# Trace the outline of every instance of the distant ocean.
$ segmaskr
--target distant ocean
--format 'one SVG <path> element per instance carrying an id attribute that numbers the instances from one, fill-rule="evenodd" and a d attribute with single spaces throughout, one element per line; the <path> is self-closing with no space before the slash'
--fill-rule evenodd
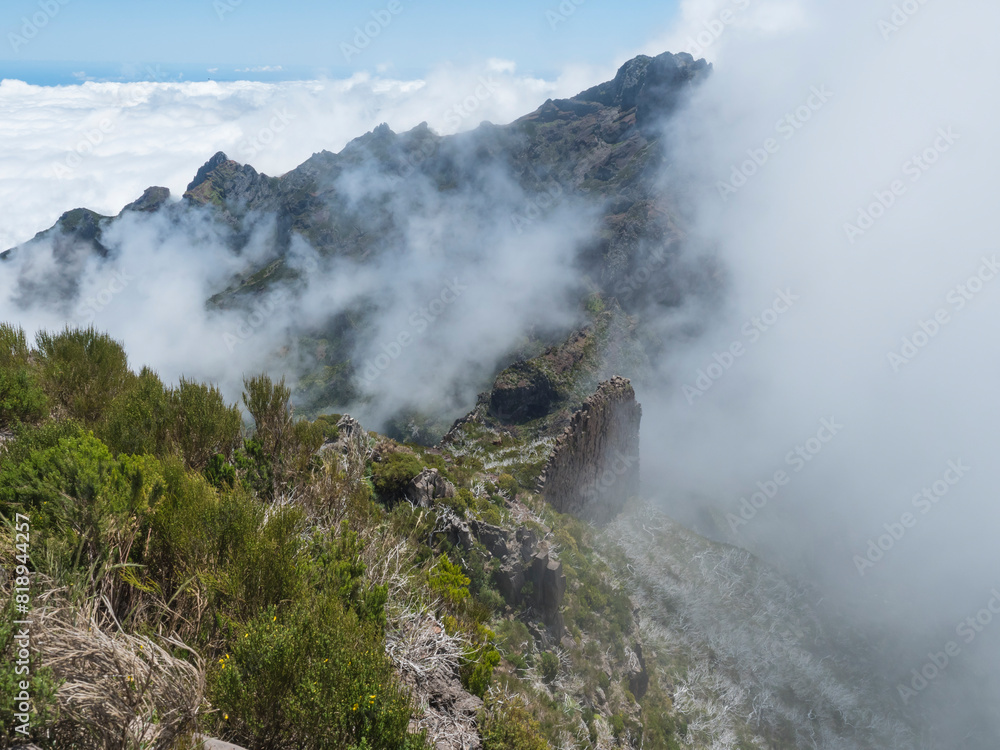
<path id="1" fill-rule="evenodd" d="M 180 81 L 195 82 L 212 80 L 228 82 L 245 80 L 267 82 L 350 77 L 353 71 L 340 67 L 321 68 L 302 66 L 233 65 L 144 63 L 124 64 L 118 63 L 10 61 L 0 61 L 0 79 L 17 79 L 33 85 L 46 86 L 76 85 L 86 81 L 105 82 L 130 82 L 143 81 L 176 82 Z"/>

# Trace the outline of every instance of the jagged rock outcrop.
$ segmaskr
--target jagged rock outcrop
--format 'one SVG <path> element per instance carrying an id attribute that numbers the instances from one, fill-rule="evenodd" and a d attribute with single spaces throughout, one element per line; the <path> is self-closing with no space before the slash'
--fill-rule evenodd
<path id="1" fill-rule="evenodd" d="M 490 395 L 488 414 L 502 422 L 518 424 L 548 415 L 558 397 L 557 390 L 546 373 L 534 367 L 528 362 L 521 361 L 512 365 L 499 376 Z"/>
<path id="2" fill-rule="evenodd" d="M 469 550 L 476 541 L 500 564 L 494 574 L 494 580 L 505 601 L 512 606 L 527 603 L 535 609 L 555 641 L 560 641 L 565 629 L 561 610 L 566 589 L 566 579 L 561 563 L 550 553 L 547 543 L 539 541 L 535 531 L 522 527 L 512 531 L 474 519 L 468 522 L 449 511 L 440 516 L 428 542 L 432 545 L 437 535 L 443 535 L 453 545 Z"/>
<path id="3" fill-rule="evenodd" d="M 363 469 L 366 460 L 370 454 L 370 437 L 359 421 L 349 415 L 343 415 L 337 423 L 337 432 L 336 437 L 325 441 L 315 453 L 322 458 L 328 458 L 332 456 L 338 456 L 342 467 L 345 471 Z"/>
<path id="4" fill-rule="evenodd" d="M 184 198 L 194 204 L 213 204 L 222 209 L 232 217 L 241 215 L 251 208 L 258 210 L 278 207 L 272 178 L 258 172 L 248 164 L 241 164 L 228 158 L 224 152 L 218 152 L 200 168 L 194 179 L 187 187 Z"/>
<path id="5" fill-rule="evenodd" d="M 608 521 L 619 513 L 627 499 L 639 493 L 639 430 L 642 407 L 636 402 L 634 390 L 628 379 L 617 376 L 600 384 L 597 390 L 572 417 L 570 424 L 559 437 L 540 480 L 540 484 L 546 500 L 558 511 L 600 523 Z"/>
<path id="6" fill-rule="evenodd" d="M 696 60 L 688 53 L 673 54 L 666 52 L 654 57 L 640 55 L 627 62 L 620 68 L 612 81 L 594 87 L 579 94 L 575 99 L 596 102 L 606 106 L 616 106 L 624 110 L 636 109 L 636 121 L 641 129 L 675 110 L 685 92 L 711 72 L 712 66 L 703 59 Z"/>
<path id="7" fill-rule="evenodd" d="M 414 505 L 424 508 L 430 508 L 437 500 L 453 498 L 456 493 L 454 485 L 443 477 L 436 468 L 426 468 L 411 480 L 405 491 L 405 499 Z"/>
<path id="8" fill-rule="evenodd" d="M 538 611 L 543 622 L 548 626 L 556 641 L 560 640 L 564 631 L 564 624 L 561 608 L 566 589 L 566 579 L 560 562 L 551 556 L 548 549 L 537 551 L 532 558 L 527 574 L 528 581 L 532 584 L 532 603 Z"/>

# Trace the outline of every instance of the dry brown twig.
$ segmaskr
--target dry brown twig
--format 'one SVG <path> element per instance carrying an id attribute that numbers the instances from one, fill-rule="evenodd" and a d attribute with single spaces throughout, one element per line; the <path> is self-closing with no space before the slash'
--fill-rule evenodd
<path id="1" fill-rule="evenodd" d="M 113 617 L 92 598 L 83 607 L 68 605 L 60 597 L 60 590 L 52 590 L 37 599 L 33 614 L 35 638 L 34 643 L 41 657 L 41 663 L 52 671 L 60 686 L 57 693 L 58 717 L 51 731 L 57 745 L 114 750 L 172 747 L 196 730 L 199 714 L 206 709 L 204 664 L 199 655 L 175 637 L 153 639 L 123 632 Z M 188 652 L 191 661 L 173 655 L 169 649 Z"/>

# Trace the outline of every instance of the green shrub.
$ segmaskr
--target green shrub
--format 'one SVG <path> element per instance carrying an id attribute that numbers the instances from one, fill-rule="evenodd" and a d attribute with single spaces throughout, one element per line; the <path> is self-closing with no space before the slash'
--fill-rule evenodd
<path id="1" fill-rule="evenodd" d="M 341 525 L 339 534 L 334 540 L 320 536 L 313 539 L 312 557 L 319 575 L 314 584 L 318 591 L 335 592 L 341 602 L 353 609 L 360 620 L 384 628 L 386 622 L 385 609 L 387 598 L 387 587 L 383 585 L 370 585 L 365 577 L 366 568 L 362 558 L 364 543 L 357 533 L 349 530 L 346 519 Z"/>
<path id="2" fill-rule="evenodd" d="M 259 495 L 264 500 L 272 500 L 275 486 L 275 472 L 272 458 L 266 454 L 260 442 L 255 439 L 249 439 L 244 441 L 242 448 L 234 452 L 233 460 L 235 469 L 246 485 Z"/>
<path id="3" fill-rule="evenodd" d="M 177 462 L 164 465 L 165 493 L 151 521 L 148 565 L 168 600 L 178 592 L 210 603 L 213 609 L 238 619 L 247 619 L 264 608 L 303 597 L 307 585 L 308 557 L 303 554 L 308 542 L 302 535 L 304 517 L 301 509 L 291 505 L 270 510 L 242 486 L 216 493 L 203 475 L 187 471 Z"/>
<path id="4" fill-rule="evenodd" d="M 353 610 L 345 609 L 336 596 L 330 595 L 308 604 L 298 603 L 282 613 L 271 607 L 241 625 L 230 626 L 225 650 L 210 678 L 209 700 L 219 709 L 217 730 L 224 738 L 253 748 L 294 747 L 304 750 L 335 748 L 366 748 L 372 750 L 393 750 L 425 747 L 423 737 L 407 734 L 412 711 L 408 692 L 399 685 L 377 626 L 360 622 Z"/>
<path id="5" fill-rule="evenodd" d="M 12 368 L 28 364 L 30 353 L 25 333 L 22 327 L 0 322 L 0 368 Z"/>
<path id="6" fill-rule="evenodd" d="M 470 580 L 462 571 L 461 567 L 451 562 L 446 555 L 441 554 L 435 565 L 428 573 L 428 584 L 431 591 L 438 594 L 448 603 L 454 607 L 459 607 L 470 597 L 469 586 Z"/>
<path id="7" fill-rule="evenodd" d="M 19 367 L 15 369 L 0 369 L 0 425 L 5 427 L 19 422 L 36 423 L 48 415 L 48 398 L 38 382 L 34 373 L 26 367 Z"/>
<path id="8" fill-rule="evenodd" d="M 162 469 L 158 461 L 151 457 L 122 456 L 116 459 L 104 444 L 90 433 L 79 437 L 63 438 L 53 447 L 33 451 L 17 465 L 6 464 L 0 475 L 0 505 L 5 513 L 22 512 L 32 517 L 34 559 L 39 566 L 54 566 L 59 570 L 127 562 L 131 557 L 133 544 L 150 513 L 163 491 Z"/>
<path id="9" fill-rule="evenodd" d="M 141 373 L 130 382 L 124 390 L 111 401 L 102 421 L 96 428 L 97 433 L 114 453 L 137 454 L 166 455 L 172 445 L 175 428 L 175 416 L 169 393 L 158 376 L 148 368 L 144 368 Z"/>
<path id="10" fill-rule="evenodd" d="M 52 399 L 66 408 L 69 415 L 90 424 L 97 422 L 115 397 L 123 391 L 132 375 L 128 367 L 127 357 L 122 344 L 89 326 L 85 329 L 67 329 L 60 333 L 38 332 L 37 339 L 44 385 Z"/>
<path id="11" fill-rule="evenodd" d="M 229 457 L 239 441 L 241 418 L 238 407 L 227 405 L 221 393 L 216 387 L 197 383 L 181 378 L 178 387 L 170 392 L 170 400 L 174 416 L 174 429 L 177 442 L 188 466 L 196 470 L 202 470 L 216 453 Z"/>
<path id="12" fill-rule="evenodd" d="M 482 750 L 548 750 L 548 744 L 541 735 L 539 724 L 530 714 L 522 698 L 518 696 L 501 704 L 492 700 L 488 701 L 479 718 L 479 729 L 482 740 Z"/>
<path id="13" fill-rule="evenodd" d="M 205 478 L 217 489 L 233 488 L 236 478 L 236 471 L 233 465 L 228 462 L 223 454 L 215 454 L 210 460 L 204 471 Z"/>
<path id="14" fill-rule="evenodd" d="M 498 476 L 497 485 L 500 490 L 506 494 L 508 498 L 512 500 L 516 497 L 519 487 L 517 482 L 511 474 L 505 473 Z"/>
<path id="15" fill-rule="evenodd" d="M 610 722 L 613 734 L 616 740 L 620 740 L 625 730 L 625 724 L 624 719 L 621 714 L 616 713 L 611 718 Z"/>
<path id="16" fill-rule="evenodd" d="M 328 440 L 333 441 L 337 439 L 339 435 L 339 430 L 337 426 L 343 415 L 339 414 L 324 414 L 317 417 L 313 423 L 319 427 L 322 431 L 324 440 Z"/>
<path id="17" fill-rule="evenodd" d="M 255 531 L 252 526 L 242 526 L 240 543 L 227 545 L 223 558 L 225 563 L 220 582 L 220 589 L 226 599 L 226 608 L 242 617 L 283 601 L 294 600 L 303 595 L 307 561 L 301 553 L 306 544 L 301 534 L 305 514 L 296 506 L 283 506 L 265 514 L 265 508 L 252 498 L 242 498 L 243 512 L 248 517 L 232 519 L 245 523 L 255 515 L 259 520 Z M 228 501 L 239 497 L 239 493 L 230 493 Z M 254 510 L 248 512 L 247 505 Z"/>
<path id="18" fill-rule="evenodd" d="M 677 713 L 667 692 L 662 689 L 654 672 L 651 676 L 649 688 L 642 701 L 642 735 L 644 747 L 659 748 L 666 750 L 680 750 L 681 746 L 678 737 L 686 736 L 687 728 L 686 723 L 681 715 Z"/>
<path id="19" fill-rule="evenodd" d="M 500 663 L 501 659 L 499 652 L 491 645 L 487 644 L 474 650 L 465 656 L 460 672 L 463 686 L 471 693 L 480 698 L 484 698 L 491 683 L 494 669 Z"/>
<path id="20" fill-rule="evenodd" d="M 552 652 L 547 651 L 541 654 L 540 665 L 540 670 L 544 680 L 550 683 L 554 681 L 557 676 L 560 664 L 558 657 Z"/>
<path id="21" fill-rule="evenodd" d="M 266 373 L 244 379 L 243 402 L 254 422 L 255 438 L 260 442 L 265 453 L 276 459 L 284 452 L 292 422 L 289 402 L 291 393 L 283 378 L 275 384 Z"/>
<path id="22" fill-rule="evenodd" d="M 392 452 L 383 456 L 381 461 L 372 464 L 372 481 L 376 493 L 383 502 L 392 503 L 401 499 L 406 488 L 410 481 L 422 471 L 424 467 L 420 460 L 413 454 L 402 452 Z"/>

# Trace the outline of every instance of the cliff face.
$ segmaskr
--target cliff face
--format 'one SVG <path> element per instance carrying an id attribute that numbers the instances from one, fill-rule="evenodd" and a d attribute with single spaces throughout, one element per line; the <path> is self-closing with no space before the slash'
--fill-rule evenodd
<path id="1" fill-rule="evenodd" d="M 639 490 L 639 432 L 641 409 L 629 380 L 618 376 L 601 383 L 597 390 L 572 417 L 570 424 L 559 437 L 541 478 L 541 485 L 545 498 L 556 510 L 599 523 L 607 522 L 619 513 L 629 497 L 637 495 Z"/>

